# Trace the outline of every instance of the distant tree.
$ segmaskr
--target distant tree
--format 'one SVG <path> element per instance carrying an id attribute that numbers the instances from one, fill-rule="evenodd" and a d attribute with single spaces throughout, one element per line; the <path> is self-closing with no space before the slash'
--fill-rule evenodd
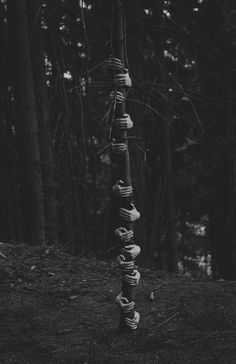
<path id="1" fill-rule="evenodd" d="M 22 239 L 26 242 L 33 244 L 41 242 L 44 238 L 44 221 L 42 197 L 41 167 L 39 143 L 39 133 L 32 72 L 31 54 L 27 18 L 26 5 L 24 0 L 16 0 L 15 2 L 7 1 L 7 7 L 9 31 L 12 46 L 11 53 L 12 68 L 11 69 L 14 88 L 14 92 L 16 123 L 16 131 L 18 142 L 17 146 L 19 166 L 21 203 L 20 202 L 22 229 Z"/>
<path id="2" fill-rule="evenodd" d="M 29 23 L 32 59 L 33 71 L 34 86 L 36 102 L 37 114 L 39 129 L 39 136 L 41 160 L 43 195 L 45 222 L 45 240 L 49 242 L 57 242 L 57 220 L 55 188 L 55 166 L 52 143 L 52 132 L 50 123 L 48 91 L 46 84 L 47 80 L 46 71 L 45 46 L 42 31 L 42 16 L 43 12 L 42 1 L 38 0 L 27 0 L 27 6 Z"/>
<path id="3" fill-rule="evenodd" d="M 204 142 L 205 156 L 203 163 L 206 183 L 210 192 L 207 200 L 209 217 L 209 234 L 211 245 L 214 276 L 226 279 L 236 279 L 236 203 L 236 180 L 235 139 L 236 135 L 235 124 L 235 99 L 236 95 L 234 86 L 235 76 L 234 66 L 235 62 L 235 31 L 232 24 L 235 20 L 235 3 L 228 1 L 224 3 L 204 1 L 202 7 L 200 15 L 198 33 L 204 46 L 200 48 L 200 76 L 202 92 L 205 98 L 212 101 L 210 105 L 205 103 L 204 107 L 206 132 L 203 138 Z"/>
<path id="4" fill-rule="evenodd" d="M 2 49 L 0 56 L 0 67 L 2 71 L 0 74 L 0 108 L 1 112 L 0 135 L 0 161 L 1 169 L 0 188 L 1 192 L 0 197 L 0 216 L 1 223 L 0 227 L 1 235 L 1 240 L 6 239 L 10 241 L 15 238 L 16 224 L 13 217 L 13 213 L 15 180 L 11 173 L 12 169 L 12 153 L 13 141 L 11 129 L 11 124 L 8 119 L 10 112 L 10 99 L 8 90 L 9 86 L 8 71 L 8 55 L 7 57 L 8 49 L 7 47 L 8 41 L 6 19 L 6 12 L 4 4 L 0 2 L 0 41 Z"/>
<path id="5" fill-rule="evenodd" d="M 148 158 L 149 171 L 148 192 L 150 201 L 149 210 L 149 244 L 151 252 L 157 253 L 158 257 L 158 263 L 160 267 L 164 265 L 170 271 L 176 271 L 178 262 L 177 249 L 176 215 L 174 201 L 173 177 L 172 162 L 172 154 L 171 150 L 172 146 L 171 133 L 173 121 L 173 101 L 169 92 L 169 77 L 170 67 L 165 57 L 169 40 L 168 36 L 170 31 L 166 31 L 169 25 L 165 18 L 165 12 L 167 12 L 170 4 L 162 1 L 149 1 L 148 4 L 144 3 L 143 16 L 146 16 L 145 23 L 148 34 L 147 39 L 149 46 L 146 51 L 151 65 L 151 79 L 146 80 L 151 89 L 149 101 L 156 113 L 152 115 L 151 121 L 147 122 Z M 160 242 L 162 236 L 162 245 Z"/>

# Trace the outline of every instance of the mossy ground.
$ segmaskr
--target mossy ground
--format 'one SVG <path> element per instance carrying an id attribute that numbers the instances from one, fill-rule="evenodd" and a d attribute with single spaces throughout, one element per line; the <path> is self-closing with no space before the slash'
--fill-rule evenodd
<path id="1" fill-rule="evenodd" d="M 64 363 L 85 364 L 159 363 L 200 364 L 232 364 L 236 363 L 236 282 L 213 281 L 196 279 L 184 276 L 170 276 L 141 267 L 142 281 L 137 290 L 137 309 L 141 315 L 140 327 L 135 334 L 120 335 L 117 330 L 119 318 L 114 302 L 115 297 L 120 291 L 120 277 L 118 269 L 112 262 L 101 261 L 93 258 L 73 257 L 52 247 L 31 248 L 25 245 L 1 244 L 0 269 L 1 284 L 0 289 L 0 364 L 60 364 Z M 154 292 L 154 300 L 150 299 L 150 292 Z"/>

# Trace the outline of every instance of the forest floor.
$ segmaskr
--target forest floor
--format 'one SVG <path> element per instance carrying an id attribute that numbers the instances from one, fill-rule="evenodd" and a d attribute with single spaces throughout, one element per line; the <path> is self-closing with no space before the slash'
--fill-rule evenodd
<path id="1" fill-rule="evenodd" d="M 120 335 L 117 329 L 119 316 L 113 301 L 120 290 L 120 275 L 115 263 L 79 257 L 72 257 L 60 250 L 48 247 L 33 248 L 23 245 L 0 244 L 0 364 L 60 364 L 64 363 L 85 364 L 120 364 L 124 363 L 197 364 L 231 364 L 236 363 L 236 282 L 202 280 L 184 276 L 173 277 L 141 267 L 142 281 L 137 290 L 137 309 L 141 315 L 141 321 L 138 330 L 133 334 Z M 154 300 L 150 299 L 150 292 L 154 292 Z"/>

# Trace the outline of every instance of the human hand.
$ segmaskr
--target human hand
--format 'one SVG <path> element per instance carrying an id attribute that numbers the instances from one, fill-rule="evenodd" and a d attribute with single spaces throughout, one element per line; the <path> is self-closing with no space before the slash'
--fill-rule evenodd
<path id="1" fill-rule="evenodd" d="M 118 58 L 110 56 L 106 62 L 106 65 L 109 71 L 120 71 L 124 70 L 124 66 L 121 60 Z"/>
<path id="2" fill-rule="evenodd" d="M 125 73 L 120 73 L 115 75 L 114 78 L 115 82 L 118 88 L 119 87 L 126 87 L 130 88 L 132 86 L 132 82 L 127 69 L 125 69 Z"/>
<path id="3" fill-rule="evenodd" d="M 124 274 L 126 272 L 132 271 L 135 267 L 134 261 L 126 261 L 125 257 L 121 254 L 117 257 L 117 261 L 122 272 L 123 270 Z"/>
<path id="4" fill-rule="evenodd" d="M 115 91 L 111 91 L 111 92 L 109 96 L 109 100 L 115 103 L 122 103 L 124 101 L 124 97 L 123 93 L 117 90 Z"/>
<path id="5" fill-rule="evenodd" d="M 133 209 L 129 210 L 124 208 L 120 208 L 119 213 L 121 218 L 126 221 L 131 222 L 133 222 L 139 219 L 140 218 L 140 214 L 135 207 L 133 203 L 130 203 L 130 204 L 132 208 Z"/>
<path id="6" fill-rule="evenodd" d="M 121 253 L 124 254 L 125 254 L 125 253 L 130 255 L 132 259 L 134 259 L 139 255 L 141 250 L 140 246 L 133 244 L 129 245 L 127 245 L 121 249 Z"/>
<path id="7" fill-rule="evenodd" d="M 133 237 L 134 236 L 134 232 L 131 230 L 127 230 L 127 229 L 123 227 L 120 227 L 116 229 L 115 232 L 116 237 L 123 243 L 126 243 L 130 241 Z"/>
<path id="8" fill-rule="evenodd" d="M 136 311 L 135 310 L 133 318 L 131 319 L 128 317 L 127 316 L 124 320 L 127 326 L 128 326 L 133 330 L 137 329 L 140 319 L 140 314 Z"/>
<path id="9" fill-rule="evenodd" d="M 131 129 L 133 126 L 133 121 L 131 119 L 129 114 L 125 113 L 123 117 L 115 119 L 112 124 L 112 126 L 118 129 Z"/>
<path id="10" fill-rule="evenodd" d="M 136 268 L 134 271 L 129 274 L 130 273 L 126 273 L 123 278 L 125 282 L 129 285 L 133 286 L 137 286 L 139 284 L 140 278 L 141 277 L 140 273 Z"/>
<path id="11" fill-rule="evenodd" d="M 135 303 L 136 302 L 132 301 L 129 302 L 127 298 L 122 296 L 123 294 L 123 292 L 121 292 L 116 298 L 116 303 L 120 309 L 121 310 L 125 313 L 127 313 L 133 310 L 135 305 Z"/>
<path id="12" fill-rule="evenodd" d="M 112 188 L 113 193 L 118 196 L 123 198 L 132 195 L 132 190 L 133 192 L 132 186 L 122 186 L 124 185 L 124 181 L 120 180 L 118 180 Z"/>
<path id="13" fill-rule="evenodd" d="M 113 153 L 115 153 L 120 154 L 126 151 L 127 149 L 127 145 L 124 143 L 117 143 L 113 142 L 111 145 L 111 149 Z"/>

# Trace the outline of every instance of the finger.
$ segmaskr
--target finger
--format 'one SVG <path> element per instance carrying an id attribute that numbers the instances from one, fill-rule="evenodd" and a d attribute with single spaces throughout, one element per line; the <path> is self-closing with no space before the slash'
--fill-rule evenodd
<path id="1" fill-rule="evenodd" d="M 125 215 L 129 216 L 130 215 L 130 211 L 129 211 L 124 208 L 120 208 L 120 212 Z"/>
<path id="2" fill-rule="evenodd" d="M 133 233 L 131 232 L 132 233 L 125 234 L 123 237 L 123 239 L 128 241 L 129 243 L 129 240 L 133 237 Z"/>
<path id="3" fill-rule="evenodd" d="M 120 212 L 120 216 L 125 218 L 129 218 L 130 215 L 125 212 Z"/>
<path id="4" fill-rule="evenodd" d="M 137 286 L 139 282 L 132 280 L 125 280 L 126 283 L 131 286 Z"/>
<path id="5" fill-rule="evenodd" d="M 129 301 L 128 300 L 126 297 L 122 297 L 120 298 L 121 302 L 125 305 L 128 304 Z"/>
<path id="6" fill-rule="evenodd" d="M 128 234 L 130 235 L 127 235 L 123 236 L 121 240 L 124 242 L 129 242 L 130 238 L 131 240 L 132 235 Z"/>

